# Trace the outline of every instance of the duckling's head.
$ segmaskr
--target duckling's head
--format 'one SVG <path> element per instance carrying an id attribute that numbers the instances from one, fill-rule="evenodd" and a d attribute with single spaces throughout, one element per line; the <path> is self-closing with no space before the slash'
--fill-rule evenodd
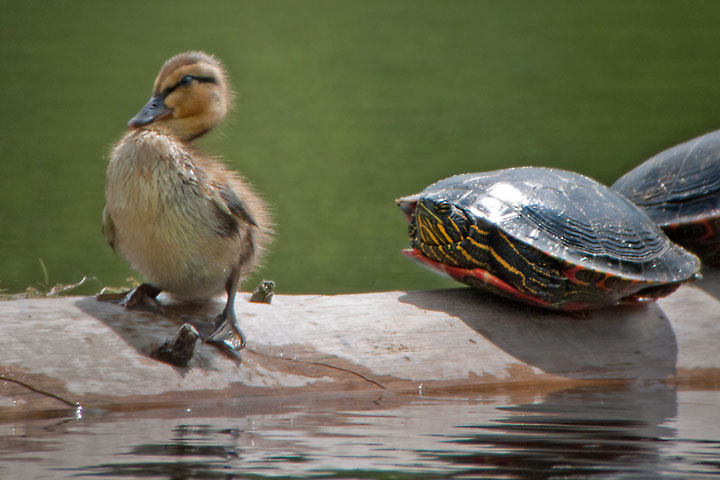
<path id="1" fill-rule="evenodd" d="M 172 57 L 162 67 L 155 81 L 152 98 L 128 124 L 130 128 L 158 130 L 172 134 L 185 141 L 190 141 L 206 133 L 216 126 L 226 116 L 232 96 L 222 64 L 212 56 L 198 51 L 190 51 Z"/>

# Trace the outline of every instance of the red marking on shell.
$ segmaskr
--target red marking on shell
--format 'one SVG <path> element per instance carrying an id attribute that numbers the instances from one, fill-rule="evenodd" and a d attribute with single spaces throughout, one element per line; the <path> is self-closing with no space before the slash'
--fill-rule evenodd
<path id="1" fill-rule="evenodd" d="M 704 227 L 705 228 L 705 232 L 702 237 L 701 237 L 697 240 L 701 242 L 707 241 L 711 239 L 716 236 L 716 233 L 712 225 L 708 220 L 703 220 L 705 221 L 700 222 Z"/>
<path id="2" fill-rule="evenodd" d="M 565 306 L 557 306 L 536 297 L 520 291 L 511 285 L 495 276 L 483 269 L 478 268 L 472 269 L 467 269 L 448 265 L 437 262 L 425 256 L 417 249 L 406 249 L 401 252 L 406 256 L 421 263 L 425 266 L 431 269 L 444 274 L 462 283 L 468 283 L 464 280 L 468 277 L 473 277 L 478 279 L 487 284 L 497 288 L 507 293 L 512 297 L 530 304 L 545 307 L 567 309 Z"/>
<path id="3" fill-rule="evenodd" d="M 612 288 L 607 286 L 605 283 L 608 279 L 612 277 L 611 275 L 607 274 L 606 274 L 601 280 L 595 283 L 595 287 L 603 291 L 609 292 L 612 291 Z"/>
<path id="4" fill-rule="evenodd" d="M 563 271 L 564 276 L 572 282 L 576 284 L 586 286 L 590 284 L 581 280 L 577 278 L 577 273 L 585 269 L 578 264 L 570 269 Z"/>
<path id="5" fill-rule="evenodd" d="M 565 311 L 576 311 L 592 309 L 607 306 L 607 304 L 586 302 L 579 301 L 554 304 L 520 291 L 516 288 L 483 269 L 467 269 L 451 266 L 437 262 L 423 255 L 419 250 L 411 248 L 401 251 L 405 256 L 438 273 L 445 275 L 467 285 L 467 277 L 475 277 L 488 285 L 506 293 L 511 297 L 531 305 Z M 618 304 L 644 304 L 654 302 L 657 298 L 647 296 L 640 293 L 634 293 L 619 300 Z M 564 272 L 568 278 L 582 285 L 590 285 L 575 278 L 575 274 L 584 268 L 576 266 Z M 607 275 L 595 285 L 608 291 L 612 289 L 604 285 L 605 280 L 613 275 Z M 628 286 L 627 290 L 633 290 L 630 286 L 641 282 L 632 280 Z"/>

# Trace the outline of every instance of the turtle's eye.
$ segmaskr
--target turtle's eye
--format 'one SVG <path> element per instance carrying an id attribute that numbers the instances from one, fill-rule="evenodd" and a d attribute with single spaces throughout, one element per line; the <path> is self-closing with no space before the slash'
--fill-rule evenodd
<path id="1" fill-rule="evenodd" d="M 452 207 L 450 203 L 445 201 L 440 201 L 435 204 L 434 209 L 437 214 L 442 215 L 449 215 L 452 211 Z"/>

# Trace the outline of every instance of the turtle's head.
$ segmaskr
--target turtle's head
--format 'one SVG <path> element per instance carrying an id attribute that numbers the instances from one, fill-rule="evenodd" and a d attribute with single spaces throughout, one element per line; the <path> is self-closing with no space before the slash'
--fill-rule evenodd
<path id="1" fill-rule="evenodd" d="M 418 200 L 411 221 L 411 229 L 415 228 L 415 241 L 427 245 L 439 246 L 457 244 L 467 237 L 471 222 L 465 212 L 457 206 L 445 200 L 440 200 L 426 197 Z"/>
<path id="2" fill-rule="evenodd" d="M 405 214 L 409 224 L 409 234 L 411 246 L 429 258 L 444 263 L 455 257 L 457 245 L 468 237 L 472 222 L 465 211 L 457 206 L 445 200 L 415 195 L 398 199 L 397 204 Z"/>
<path id="3" fill-rule="evenodd" d="M 152 98 L 128 124 L 131 129 L 152 129 L 166 132 L 186 141 L 199 137 L 213 128 L 226 116 L 232 97 L 222 64 L 215 58 L 202 52 L 195 51 L 182 53 L 168 60 L 161 69 L 155 81 Z"/>

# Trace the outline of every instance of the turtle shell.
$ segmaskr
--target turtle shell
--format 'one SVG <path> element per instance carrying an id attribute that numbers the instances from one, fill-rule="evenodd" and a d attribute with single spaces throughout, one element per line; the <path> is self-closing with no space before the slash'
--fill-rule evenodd
<path id="1" fill-rule="evenodd" d="M 525 167 L 454 176 L 431 185 L 421 192 L 398 200 L 410 223 L 411 248 L 405 254 L 430 268 L 466 283 L 537 305 L 564 310 L 592 308 L 626 302 L 651 300 L 670 293 L 682 283 L 696 277 L 700 267 L 698 259 L 670 241 L 648 216 L 621 195 L 582 175 L 555 169 Z"/>
<path id="2" fill-rule="evenodd" d="M 720 266 L 720 131 L 715 131 L 668 149 L 649 159 L 617 180 L 611 188 L 625 196 L 645 211 L 666 233 L 670 238 L 698 254 L 705 263 Z"/>

